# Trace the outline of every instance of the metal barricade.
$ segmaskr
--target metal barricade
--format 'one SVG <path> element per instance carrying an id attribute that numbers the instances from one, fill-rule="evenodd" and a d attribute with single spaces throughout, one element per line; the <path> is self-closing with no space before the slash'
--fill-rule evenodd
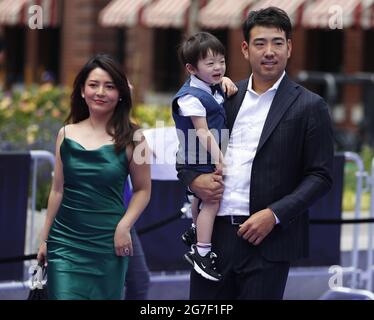
<path id="1" fill-rule="evenodd" d="M 30 234 L 30 239 L 33 239 L 34 235 L 34 222 L 35 218 L 36 200 L 37 183 L 38 163 L 43 160 L 49 162 L 52 168 L 52 175 L 53 173 L 55 163 L 55 159 L 54 155 L 50 152 L 41 150 L 34 150 L 30 151 L 32 162 L 32 179 L 31 202 L 31 213 Z M 29 252 L 31 253 L 33 249 L 32 246 L 32 241 L 30 241 L 29 246 Z"/>
<path id="2" fill-rule="evenodd" d="M 363 186 L 363 181 L 367 174 L 365 171 L 364 164 L 361 158 L 358 154 L 351 152 L 344 152 L 344 154 L 346 161 L 353 161 L 357 165 L 358 169 L 356 173 L 357 180 L 356 181 L 356 197 L 354 219 L 361 219 L 361 209 Z M 357 288 L 358 284 L 358 276 L 360 272 L 359 265 L 359 233 L 360 225 L 355 223 L 353 231 L 353 244 L 351 260 L 351 266 L 344 269 L 348 272 L 351 272 L 351 282 L 350 286 L 352 289 Z"/>
<path id="3" fill-rule="evenodd" d="M 365 281 L 365 287 L 367 291 L 372 291 L 373 279 L 372 275 L 374 267 L 373 263 L 374 227 L 370 222 L 368 232 L 367 264 L 365 270 L 359 269 L 359 244 L 360 224 L 355 224 L 353 230 L 353 241 L 350 261 L 350 265 L 342 268 L 344 273 L 350 275 L 350 288 L 341 287 L 346 291 L 352 292 L 359 289 L 359 285 Z M 362 196 L 363 192 L 369 188 L 371 193 L 370 204 L 370 218 L 374 218 L 374 160 L 373 158 L 370 177 L 365 171 L 363 162 L 361 158 L 358 154 L 350 152 L 344 152 L 345 160 L 354 162 L 357 166 L 356 177 L 356 201 L 354 215 L 354 219 L 361 219 L 362 215 L 361 208 Z M 48 161 L 54 169 L 54 155 L 46 151 L 31 151 L 32 163 L 32 179 L 31 200 L 30 204 L 31 210 L 31 218 L 29 227 L 31 240 L 34 236 L 33 232 L 34 226 L 36 199 L 37 181 L 38 165 L 40 161 Z M 28 280 L 21 282 L 14 282 L 0 283 L 0 290 L 24 289 L 28 287 Z M 325 274 L 329 271 L 314 270 L 302 272 L 305 274 L 312 275 Z M 334 292 L 338 290 L 340 288 L 333 288 Z"/>
<path id="4" fill-rule="evenodd" d="M 352 289 L 359 289 L 360 282 L 367 271 L 360 269 L 359 264 L 359 256 L 360 250 L 359 245 L 360 225 L 355 222 L 353 229 L 352 239 L 353 237 L 352 249 L 350 253 L 349 265 L 340 267 L 343 274 L 349 277 L 349 287 Z M 354 220 L 358 220 L 362 218 L 361 206 L 362 200 L 362 195 L 369 185 L 367 172 L 365 170 L 363 161 L 358 154 L 351 152 L 343 152 L 345 163 L 352 162 L 357 166 L 356 177 L 356 183 L 355 198 L 356 200 L 354 210 Z M 330 272 L 330 266 L 324 267 L 314 267 L 312 266 L 307 268 L 291 268 L 290 272 L 290 276 L 327 276 Z M 328 218 L 322 220 L 322 223 L 330 222 Z M 316 222 L 317 224 L 321 222 Z"/>
<path id="5" fill-rule="evenodd" d="M 371 292 L 373 289 L 373 271 L 374 267 L 373 263 L 374 255 L 373 257 L 374 241 L 374 227 L 372 222 L 368 222 L 368 226 L 367 243 L 368 244 L 366 254 L 366 266 L 365 270 L 360 270 L 359 265 L 359 244 L 360 224 L 355 224 L 353 232 L 353 242 L 351 266 L 344 269 L 346 271 L 351 272 L 351 282 L 350 287 L 352 290 L 359 289 L 359 284 L 365 282 L 365 288 L 367 292 Z M 344 152 L 346 159 L 353 161 L 357 164 L 358 170 L 356 173 L 357 181 L 356 188 L 355 219 L 361 219 L 361 208 L 362 192 L 370 190 L 370 199 L 369 218 L 374 219 L 374 158 L 372 160 L 370 177 L 366 171 L 365 172 L 363 161 L 357 154 L 349 152 Z M 364 187 L 364 180 L 366 185 Z"/>
<path id="6" fill-rule="evenodd" d="M 51 177 L 53 174 L 55 162 L 55 156 L 50 152 L 42 150 L 34 150 L 30 151 L 32 171 L 31 169 L 31 192 L 30 207 L 31 211 L 30 224 L 26 226 L 30 235 L 29 237 L 31 240 L 28 246 L 29 247 L 24 249 L 31 252 L 35 249 L 32 246 L 32 240 L 34 237 L 34 228 L 36 208 L 37 181 L 38 172 L 40 161 L 48 161 L 52 168 L 51 173 Z M 0 290 L 9 290 L 24 289 L 29 288 L 29 279 L 22 281 L 16 281 L 0 282 Z"/>
<path id="7" fill-rule="evenodd" d="M 370 223 L 368 227 L 368 242 L 367 257 L 367 261 L 366 270 L 364 274 L 364 280 L 366 280 L 366 290 L 371 291 L 373 290 L 373 275 L 374 263 L 373 258 L 374 258 L 373 254 L 374 246 L 374 228 L 373 223 Z M 371 170 L 371 174 L 369 178 L 368 185 L 370 188 L 370 203 L 369 218 L 374 219 L 374 159 L 372 159 Z"/>
<path id="8" fill-rule="evenodd" d="M 359 270 L 359 247 L 358 243 L 359 235 L 359 224 L 355 224 L 353 234 L 352 265 L 344 270 L 345 271 L 351 272 L 351 281 L 350 288 L 342 286 L 332 288 L 323 294 L 320 299 L 327 300 L 374 300 L 373 287 L 373 274 L 374 264 L 373 266 L 374 232 L 373 222 L 374 214 L 374 159 L 372 159 L 371 170 L 370 176 L 365 172 L 362 160 L 357 154 L 349 153 L 345 153 L 347 159 L 354 161 L 357 165 L 359 169 L 356 173 L 357 179 L 356 201 L 355 208 L 355 219 L 361 219 L 361 200 L 362 192 L 370 190 L 370 200 L 368 234 L 367 233 L 368 243 L 366 254 L 366 266 L 365 270 Z M 365 290 L 358 288 L 358 283 L 362 284 L 365 283 Z M 364 180 L 366 180 L 366 187 L 364 187 Z"/>

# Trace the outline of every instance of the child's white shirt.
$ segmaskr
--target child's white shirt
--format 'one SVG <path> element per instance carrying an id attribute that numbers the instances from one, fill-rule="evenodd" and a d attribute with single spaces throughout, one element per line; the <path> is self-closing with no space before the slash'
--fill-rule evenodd
<path id="1" fill-rule="evenodd" d="M 184 116 L 195 116 L 206 117 L 206 110 L 203 106 L 199 99 L 191 95 L 187 95 L 180 97 L 177 101 L 179 108 L 179 115 Z M 190 86 L 198 88 L 205 91 L 211 95 L 211 89 L 209 85 L 195 76 L 191 74 Z M 219 105 L 224 102 L 224 98 L 219 92 L 215 92 L 213 97 Z"/>

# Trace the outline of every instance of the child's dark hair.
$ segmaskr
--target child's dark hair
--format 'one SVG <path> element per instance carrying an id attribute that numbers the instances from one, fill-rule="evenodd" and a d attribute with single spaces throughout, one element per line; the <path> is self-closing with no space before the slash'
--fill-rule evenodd
<path id="1" fill-rule="evenodd" d="M 286 40 L 291 39 L 292 35 L 292 25 L 290 20 L 286 12 L 280 8 L 274 7 L 270 7 L 255 11 L 251 11 L 246 19 L 243 24 L 242 28 L 243 34 L 245 41 L 249 42 L 249 35 L 252 28 L 256 26 L 270 27 L 274 27 L 285 32 Z"/>
<path id="2" fill-rule="evenodd" d="M 213 54 L 220 54 L 225 55 L 225 49 L 222 43 L 213 35 L 207 32 L 199 32 L 189 38 L 183 42 L 179 49 L 179 56 L 180 60 L 183 65 L 190 64 L 195 67 L 197 67 L 197 64 L 200 59 L 205 59 L 210 49 Z"/>

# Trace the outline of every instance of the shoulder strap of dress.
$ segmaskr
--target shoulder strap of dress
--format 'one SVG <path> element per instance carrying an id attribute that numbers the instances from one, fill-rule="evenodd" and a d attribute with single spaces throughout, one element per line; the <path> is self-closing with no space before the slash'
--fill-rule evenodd
<path id="1" fill-rule="evenodd" d="M 64 134 L 64 138 L 65 138 L 65 134 L 66 136 L 65 131 L 65 124 L 63 127 Z"/>

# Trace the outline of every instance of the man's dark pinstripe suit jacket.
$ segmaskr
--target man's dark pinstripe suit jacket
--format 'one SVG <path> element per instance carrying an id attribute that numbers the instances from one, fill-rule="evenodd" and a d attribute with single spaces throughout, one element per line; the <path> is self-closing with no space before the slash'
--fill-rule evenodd
<path id="1" fill-rule="evenodd" d="M 316 200 L 328 192 L 332 185 L 333 143 L 331 123 L 327 106 L 322 98 L 292 81 L 285 75 L 276 93 L 266 119 L 252 167 L 250 193 L 250 213 L 253 214 L 265 208 L 271 208 L 279 218 L 280 222 L 262 242 L 259 247 L 263 256 L 267 259 L 273 261 L 288 261 L 307 256 L 308 252 L 308 207 Z M 239 90 L 236 95 L 226 101 L 225 106 L 228 127 L 231 132 L 237 115 L 243 101 L 248 85 L 248 78 L 237 84 Z M 199 173 L 185 170 L 177 165 L 178 177 L 185 185 L 189 185 Z"/>

